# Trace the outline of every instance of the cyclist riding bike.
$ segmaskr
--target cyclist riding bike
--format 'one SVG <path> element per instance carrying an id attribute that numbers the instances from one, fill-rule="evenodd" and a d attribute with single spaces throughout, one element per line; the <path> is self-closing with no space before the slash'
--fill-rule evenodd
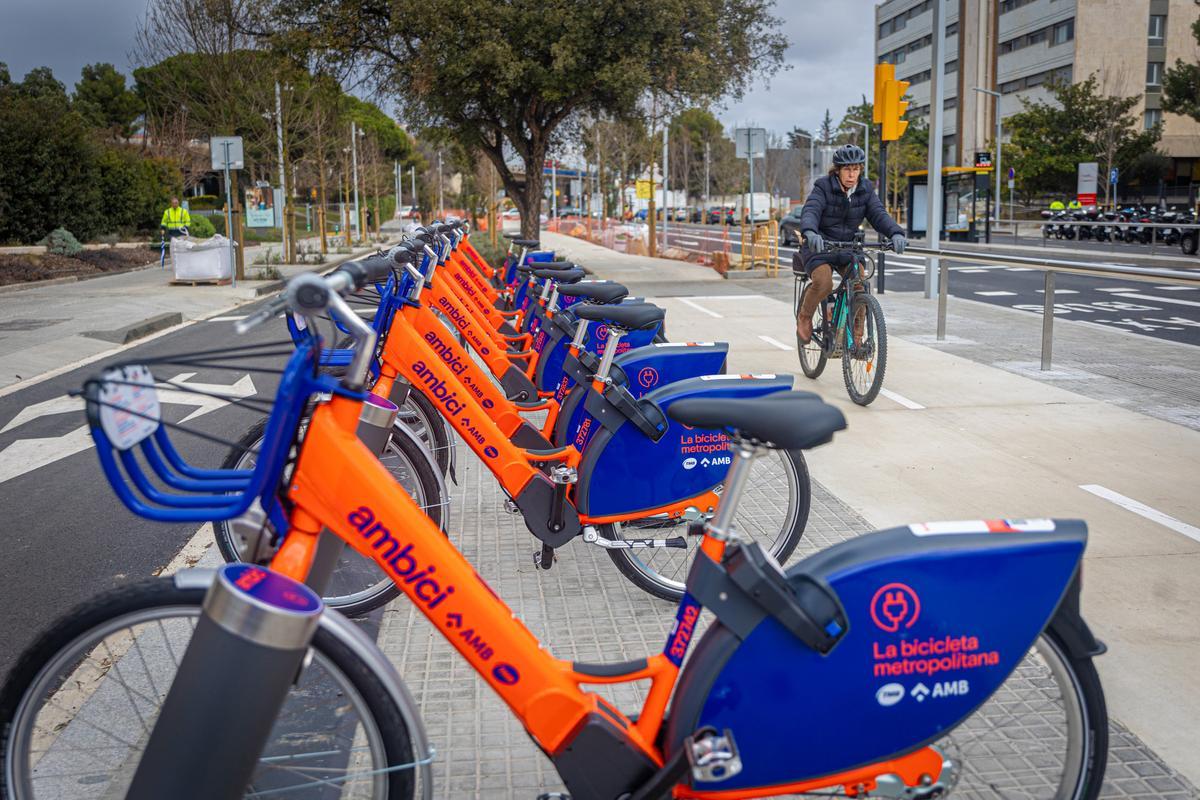
<path id="1" fill-rule="evenodd" d="M 800 227 L 805 240 L 804 246 L 793 256 L 793 271 L 806 273 L 812 282 L 813 290 L 805 293 L 797 320 L 797 333 L 802 343 L 808 343 L 812 336 L 812 318 L 819 302 L 833 291 L 832 267 L 837 267 L 843 276 L 852 256 L 847 252 L 824 253 L 824 240 L 851 241 L 865 218 L 882 235 L 890 237 L 896 254 L 902 254 L 907 243 L 903 230 L 887 213 L 871 182 L 862 176 L 866 155 L 862 148 L 848 143 L 837 149 L 833 156 L 833 166 L 828 175 L 815 181 L 812 190 L 801 211 Z M 861 334 L 863 320 L 857 317 L 854 322 L 856 335 Z"/>

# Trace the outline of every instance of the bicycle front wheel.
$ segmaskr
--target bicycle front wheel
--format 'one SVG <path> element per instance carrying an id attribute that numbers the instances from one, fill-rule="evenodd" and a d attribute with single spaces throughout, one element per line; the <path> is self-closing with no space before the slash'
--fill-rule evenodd
<path id="1" fill-rule="evenodd" d="M 809 514 L 811 498 L 811 482 L 802 451 L 774 450 L 754 461 L 745 492 L 734 518 L 734 526 L 740 535 L 756 540 L 782 565 L 789 558 L 802 537 Z M 652 539 L 682 539 L 685 547 L 607 549 L 608 554 L 622 574 L 641 589 L 659 598 L 675 601 L 682 597 L 687 576 L 702 537 L 689 535 L 686 522 L 653 516 L 621 523 L 610 523 L 598 527 L 599 536 L 614 542 L 634 544 Z"/>
<path id="2" fill-rule="evenodd" d="M 328 584 L 322 593 L 326 604 L 351 617 L 361 616 L 384 605 L 399 595 L 400 591 L 376 563 L 349 547 L 344 547 Z M 407 492 L 436 525 L 443 526 L 446 498 L 442 497 L 441 485 L 418 443 L 405 434 L 392 435 L 379 460 L 390 472 L 400 488 Z M 232 526 L 229 520 L 218 520 L 213 523 L 216 542 L 223 558 L 228 562 L 255 560 L 255 554 L 259 547 L 258 537 L 267 533 L 249 526 Z M 223 469 L 253 469 L 262 441 L 266 420 L 262 420 L 247 432 L 226 458 Z"/>
<path id="3" fill-rule="evenodd" d="M 61 618 L 21 656 L 0 693 L 0 719 L 9 720 L 0 739 L 4 759 L 0 796 L 9 800 L 87 800 L 98 797 L 124 797 L 198 620 L 205 590 L 179 588 L 172 579 L 162 578 L 118 588 L 88 601 Z M 354 798 L 411 798 L 418 780 L 409 730 L 399 709 L 383 682 L 355 652 L 327 631 L 318 628 L 304 666 L 291 687 L 245 795 L 249 797 L 267 795 L 314 800 Z"/>
<path id="4" fill-rule="evenodd" d="M 865 406 L 874 401 L 882 387 L 887 364 L 887 332 L 882 310 L 877 299 L 866 292 L 858 292 L 853 298 L 849 320 L 846 325 L 842 359 L 843 377 L 850 398 L 857 404 Z M 861 332 L 858 336 L 852 332 L 859 329 L 858 319 L 862 321 Z"/>

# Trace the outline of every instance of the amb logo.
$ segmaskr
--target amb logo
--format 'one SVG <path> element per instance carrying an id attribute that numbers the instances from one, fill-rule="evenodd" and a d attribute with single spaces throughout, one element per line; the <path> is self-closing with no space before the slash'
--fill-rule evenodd
<path id="1" fill-rule="evenodd" d="M 871 617 L 876 626 L 886 632 L 895 633 L 903 629 L 910 629 L 920 616 L 920 599 L 912 588 L 902 583 L 889 583 L 880 588 L 873 597 L 870 606 Z"/>

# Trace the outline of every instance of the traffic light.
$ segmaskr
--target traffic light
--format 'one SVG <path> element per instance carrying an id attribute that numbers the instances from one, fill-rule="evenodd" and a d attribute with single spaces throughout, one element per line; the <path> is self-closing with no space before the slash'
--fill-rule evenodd
<path id="1" fill-rule="evenodd" d="M 873 122 L 879 125 L 883 120 L 884 88 L 886 83 L 895 79 L 894 64 L 880 63 L 875 65 L 874 84 Z"/>
<path id="2" fill-rule="evenodd" d="M 902 119 L 910 103 L 901 100 L 910 85 L 908 81 L 890 80 L 885 83 L 883 92 L 882 133 L 881 138 L 885 141 L 893 141 L 900 138 L 908 126 L 908 122 Z"/>

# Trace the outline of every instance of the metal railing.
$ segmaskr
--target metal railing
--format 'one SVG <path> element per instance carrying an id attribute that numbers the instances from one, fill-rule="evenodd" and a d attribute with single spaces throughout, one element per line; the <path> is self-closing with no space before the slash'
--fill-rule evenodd
<path id="1" fill-rule="evenodd" d="M 1115 228 L 1119 229 L 1140 228 L 1149 228 L 1151 233 L 1149 241 L 1130 242 L 1123 239 L 1108 238 L 1103 240 L 1095 238 L 1081 239 L 1077 234 L 1073 237 L 1054 237 L 1055 241 L 1078 241 L 1112 245 L 1111 250 L 1116 251 L 1119 245 L 1149 245 L 1151 255 L 1155 253 L 1158 246 L 1178 247 L 1179 242 L 1169 243 L 1163 240 L 1157 234 L 1157 229 L 1176 229 L 1182 231 L 1193 229 L 1200 229 L 1200 222 L 1176 223 L 1147 223 L 1135 221 L 1109 221 L 1099 220 L 1048 219 L 1035 221 L 1025 221 L 1019 220 L 1013 223 L 1013 242 L 1020 242 L 1020 227 L 1034 227 L 1039 231 L 1042 246 L 1046 245 L 1053 234 L 1047 235 L 1046 229 L 1058 226 L 1069 228 Z M 992 234 L 993 239 L 1004 233 L 993 227 Z"/>
<path id="2" fill-rule="evenodd" d="M 1055 274 L 1060 273 L 1166 284 L 1200 287 L 1200 271 L 1153 268 L 1074 261 L 1059 259 L 989 254 L 948 249 L 932 249 L 909 246 L 905 253 L 938 259 L 938 295 L 937 340 L 945 340 L 950 261 L 1017 267 L 1044 271 L 1044 286 L 1041 364 L 1041 370 L 1050 370 L 1052 360 L 1055 281 Z"/>

